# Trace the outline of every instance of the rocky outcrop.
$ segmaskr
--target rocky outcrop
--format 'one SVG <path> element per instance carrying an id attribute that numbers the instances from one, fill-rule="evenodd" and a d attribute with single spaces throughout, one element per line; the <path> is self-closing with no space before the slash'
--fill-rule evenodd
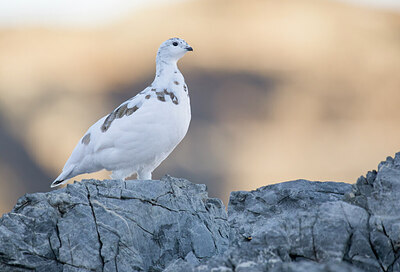
<path id="1" fill-rule="evenodd" d="M 225 207 L 219 199 L 208 198 L 205 185 L 197 185 L 184 180 L 167 177 L 160 181 L 102 181 L 88 180 L 70 185 L 65 188 L 47 193 L 28 194 L 19 200 L 13 211 L 3 216 L 0 222 L 0 271 L 162 271 L 167 264 L 179 258 L 195 263 L 226 251 L 228 244 L 228 227 Z"/>
<path id="2" fill-rule="evenodd" d="M 298 180 L 267 186 L 248 192 L 241 191 L 231 193 L 227 217 L 222 201 L 208 197 L 204 185 L 195 185 L 185 180 L 168 177 L 158 181 L 84 181 L 50 193 L 34 194 L 21 198 L 12 212 L 3 216 L 0 222 L 0 271 L 112 271 L 211 271 L 215 272 L 242 271 L 301 272 L 334 271 L 400 271 L 400 204 L 400 153 L 394 158 L 389 158 L 380 164 L 377 171 L 372 171 L 352 185 L 344 183 Z"/>
<path id="3" fill-rule="evenodd" d="M 386 161 L 379 164 L 378 171 L 367 172 L 366 178 L 362 175 L 354 185 L 330 182 L 314 182 L 299 180 L 263 187 L 251 192 L 231 192 L 228 214 L 230 228 L 230 248 L 221 256 L 215 257 L 200 265 L 188 267 L 187 263 L 176 263 L 172 271 L 233 271 L 375 271 L 400 271 L 400 206 L 398 202 L 400 198 L 400 152 L 394 158 L 388 157 Z"/>
<path id="4" fill-rule="evenodd" d="M 366 211 L 361 208 L 342 201 L 346 193 L 351 192 L 351 184 L 328 182 L 314 182 L 303 180 L 297 180 L 263 187 L 251 192 L 240 191 L 231 193 L 228 211 L 230 228 L 230 248 L 221 256 L 212 259 L 200 266 L 192 267 L 192 271 L 247 271 L 361 271 L 348 264 L 342 262 L 349 256 L 347 255 L 352 229 L 365 229 L 368 216 Z M 189 271 L 182 263 L 170 271 Z"/>

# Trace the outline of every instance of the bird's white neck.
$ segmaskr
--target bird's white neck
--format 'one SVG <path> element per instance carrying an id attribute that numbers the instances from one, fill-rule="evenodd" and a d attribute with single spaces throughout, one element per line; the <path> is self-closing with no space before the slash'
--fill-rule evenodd
<path id="1" fill-rule="evenodd" d="M 177 66 L 177 62 L 176 60 L 166 59 L 168 60 L 157 58 L 156 63 L 156 70 L 155 81 L 156 81 L 160 78 L 169 78 L 180 72 Z"/>

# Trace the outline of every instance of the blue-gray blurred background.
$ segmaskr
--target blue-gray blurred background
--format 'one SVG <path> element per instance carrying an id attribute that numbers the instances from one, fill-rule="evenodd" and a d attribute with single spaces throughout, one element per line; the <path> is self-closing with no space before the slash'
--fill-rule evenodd
<path id="1" fill-rule="evenodd" d="M 272 183 L 299 178 L 354 182 L 358 176 L 376 167 L 377 163 L 400 149 L 400 2 L 396 0 L 339 1 L 335 0 L 217 0 L 144 1 L 122 0 L 88 0 L 80 2 L 44 0 L 30 0 L 0 2 L 0 214 L 9 211 L 23 193 L 50 190 L 49 185 L 59 173 L 77 142 L 89 126 L 122 102 L 145 88 L 153 79 L 156 50 L 163 41 L 174 36 L 183 38 L 194 48 L 194 52 L 185 56 L 179 63 L 191 93 L 193 118 L 187 137 L 154 174 L 155 179 L 168 174 L 207 184 L 211 195 L 222 198 L 226 204 L 231 190 L 248 190 Z M 75 178 L 108 178 L 106 171 Z"/>

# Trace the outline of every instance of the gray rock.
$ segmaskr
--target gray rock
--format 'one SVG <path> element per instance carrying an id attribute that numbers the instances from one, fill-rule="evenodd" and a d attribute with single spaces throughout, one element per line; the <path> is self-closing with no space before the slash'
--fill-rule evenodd
<path id="1" fill-rule="evenodd" d="M 354 205 L 361 207 L 368 212 L 368 216 L 367 233 L 364 238 L 368 241 L 375 258 L 380 266 L 380 271 L 400 271 L 399 251 L 400 245 L 400 207 L 399 203 L 400 195 L 400 153 L 397 153 L 394 159 L 389 156 L 386 161 L 380 163 L 378 167 L 378 172 L 374 171 L 368 172 L 366 177 L 361 176 L 353 187 L 353 191 L 346 195 L 346 201 Z"/>
<path id="2" fill-rule="evenodd" d="M 390 158 L 380 164 L 377 171 L 372 171 L 352 185 L 344 183 L 299 180 L 263 187 L 251 192 L 240 191 L 231 193 L 227 217 L 222 201 L 208 197 L 204 185 L 195 185 L 185 180 L 168 177 L 160 181 L 84 181 L 53 192 L 28 195 L 20 199 L 13 211 L 0 219 L 0 271 L 164 271 L 168 272 L 207 271 L 220 272 L 267 271 L 272 272 L 373 271 L 400 272 L 400 160 L 400 153 L 394 158 Z"/>
<path id="3" fill-rule="evenodd" d="M 161 271 L 168 265 L 179 259 L 184 259 L 193 265 L 225 251 L 227 247 L 229 230 L 225 208 L 220 200 L 208 198 L 205 185 L 194 185 L 186 180 L 167 177 L 159 181 L 100 181 L 88 180 L 70 185 L 63 189 L 50 192 L 27 195 L 19 200 L 13 211 L 3 216 L 0 221 L 0 271 Z"/>
<path id="4" fill-rule="evenodd" d="M 386 271 L 391 272 L 400 271 L 400 206 L 398 202 L 400 198 L 400 153 L 393 159 L 389 157 L 379 165 L 378 170 L 370 172 L 364 177 L 360 177 L 355 185 L 330 182 L 314 182 L 299 180 L 263 187 L 251 192 L 231 192 L 228 214 L 230 228 L 230 247 L 222 256 L 214 257 L 203 263 L 195 265 L 182 261 L 175 269 L 186 267 L 185 271 L 301 271 L 307 272 L 320 271 Z"/>

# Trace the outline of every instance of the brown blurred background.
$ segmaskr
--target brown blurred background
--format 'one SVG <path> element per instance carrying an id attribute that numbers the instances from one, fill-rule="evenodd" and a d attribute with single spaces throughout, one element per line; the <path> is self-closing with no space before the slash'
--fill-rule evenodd
<path id="1" fill-rule="evenodd" d="M 187 137 L 153 175 L 157 179 L 166 174 L 186 178 L 197 183 L 206 183 L 212 196 L 220 197 L 227 203 L 230 191 L 255 189 L 260 186 L 297 178 L 354 182 L 358 176 L 373 168 L 382 160 L 400 150 L 400 9 L 366 6 L 331 0 L 282 0 L 278 1 L 234 0 L 176 1 L 152 1 L 148 5 L 129 6 L 111 19 L 90 21 L 90 16 L 81 15 L 71 24 L 58 22 L 56 10 L 45 10 L 39 21 L 28 21 L 30 14 L 18 13 L 14 16 L 27 16 L 16 23 L 7 23 L 15 19 L 10 11 L 0 23 L 0 213 L 8 212 L 23 193 L 50 190 L 49 185 L 59 173 L 79 139 L 90 125 L 152 82 L 155 69 L 155 53 L 161 43 L 171 37 L 183 37 L 195 50 L 180 61 L 180 68 L 184 75 L 191 95 L 193 118 Z M 106 171 L 75 178 L 108 178 Z M 89 6 L 88 15 L 93 15 Z"/>

